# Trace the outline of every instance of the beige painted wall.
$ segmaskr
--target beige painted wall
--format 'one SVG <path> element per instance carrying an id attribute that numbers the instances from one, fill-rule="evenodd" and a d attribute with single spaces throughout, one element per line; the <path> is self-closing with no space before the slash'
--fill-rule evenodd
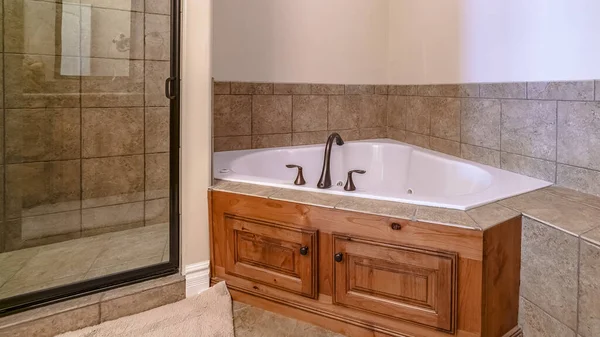
<path id="1" fill-rule="evenodd" d="M 181 186 L 182 242 L 182 266 L 209 260 L 208 210 L 207 201 L 207 189 L 210 185 L 212 148 L 211 137 L 212 122 L 211 111 L 212 83 L 211 66 L 211 10 L 212 0 L 183 0 L 182 34 L 182 140 L 181 154 L 182 162 Z"/>

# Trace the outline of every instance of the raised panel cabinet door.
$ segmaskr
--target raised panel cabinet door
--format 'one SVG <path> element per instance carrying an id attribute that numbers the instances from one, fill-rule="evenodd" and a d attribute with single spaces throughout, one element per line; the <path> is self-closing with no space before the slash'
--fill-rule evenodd
<path id="1" fill-rule="evenodd" d="M 390 327 L 394 328 L 394 321 L 401 320 L 412 322 L 451 333 L 455 332 L 456 324 L 457 254 L 396 245 L 341 235 L 333 235 L 334 281 L 333 301 L 336 305 L 340 305 L 390 318 Z"/>
<path id="2" fill-rule="evenodd" d="M 283 224 L 225 214 L 226 240 L 227 241 L 225 271 L 228 274 L 243 278 L 311 298 L 317 298 L 317 261 L 318 257 L 317 230 L 301 228 Z"/>

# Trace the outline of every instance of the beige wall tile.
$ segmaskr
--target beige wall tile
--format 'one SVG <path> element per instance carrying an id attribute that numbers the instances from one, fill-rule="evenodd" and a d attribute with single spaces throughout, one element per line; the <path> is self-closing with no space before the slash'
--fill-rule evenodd
<path id="1" fill-rule="evenodd" d="M 82 111 L 82 147 L 82 157 L 87 158 L 109 156 L 139 154 L 144 152 L 144 108 L 84 108 Z"/>
<path id="2" fill-rule="evenodd" d="M 143 224 L 144 218 L 144 202 L 136 202 L 95 208 L 83 209 L 81 215 L 81 223 L 83 231 L 90 230 L 95 230 L 101 228 L 105 228 L 109 227 L 116 231 L 121 227 L 129 227 L 133 224 Z"/>
<path id="3" fill-rule="evenodd" d="M 495 150 L 486 148 L 462 143 L 461 146 L 461 157 L 464 159 L 495 167 L 500 168 L 501 163 L 500 158 L 500 151 Z"/>
<path id="4" fill-rule="evenodd" d="M 170 60 L 170 34 L 171 30 L 170 23 L 170 16 L 166 15 L 150 14 L 145 14 L 145 53 L 144 58 L 148 60 Z"/>
<path id="5" fill-rule="evenodd" d="M 254 95 L 252 98 L 252 134 L 265 134 L 284 133 L 292 131 L 292 95 Z"/>
<path id="6" fill-rule="evenodd" d="M 365 95 L 370 94 L 374 94 L 375 87 L 372 85 L 345 85 L 345 94 L 347 95 L 360 94 Z"/>
<path id="7" fill-rule="evenodd" d="M 418 206 L 415 215 L 416 221 L 419 221 L 433 223 L 446 224 L 456 226 L 471 228 L 478 228 L 474 220 L 463 211 L 442 208 L 423 206 Z"/>
<path id="8" fill-rule="evenodd" d="M 399 141 L 404 142 L 406 137 L 406 133 L 405 130 L 393 127 L 389 127 L 388 126 L 387 131 L 388 138 Z"/>
<path id="9" fill-rule="evenodd" d="M 144 59 L 144 14 L 142 13 L 125 11 L 120 9 L 113 9 L 109 6 L 103 7 L 98 6 L 98 3 L 93 3 L 91 10 L 91 20 L 89 31 L 87 29 L 81 36 L 82 46 L 90 45 L 89 52 L 85 49 L 82 49 L 82 56 L 86 57 L 90 57 L 130 59 Z M 128 44 L 125 43 L 128 38 Z"/>
<path id="10" fill-rule="evenodd" d="M 169 61 L 145 61 L 145 105 L 154 107 L 159 106 L 169 106 L 170 101 L 165 97 L 164 93 L 165 79 L 170 76 Z"/>
<path id="11" fill-rule="evenodd" d="M 245 95 L 215 95 L 214 100 L 214 113 L 213 117 L 214 123 L 214 137 L 225 136 L 251 135 L 252 131 L 252 126 L 251 122 L 252 118 L 252 97 Z"/>
<path id="12" fill-rule="evenodd" d="M 79 158 L 81 154 L 80 143 L 80 111 L 76 108 L 54 109 L 9 109 L 5 110 L 6 118 L 6 127 L 5 131 L 6 145 L 6 159 L 8 163 L 15 163 L 31 161 L 43 161 Z"/>
<path id="13" fill-rule="evenodd" d="M 376 94 L 387 95 L 388 93 L 388 86 L 386 85 L 375 85 L 374 88 L 374 93 Z"/>
<path id="14" fill-rule="evenodd" d="M 343 129 L 358 129 L 358 120 L 360 112 L 360 105 L 361 97 L 356 95 L 348 96 L 336 96 L 338 95 L 329 97 L 328 122 L 328 130 Z"/>
<path id="15" fill-rule="evenodd" d="M 297 132 L 314 131 L 327 130 L 328 98 L 328 96 L 316 95 L 293 95 L 293 131 Z"/>
<path id="16" fill-rule="evenodd" d="M 543 99 L 566 100 L 594 100 L 594 81 L 572 81 L 566 82 L 527 82 L 527 89 L 528 99 Z"/>
<path id="17" fill-rule="evenodd" d="M 600 247 L 586 242 L 582 240 L 580 249 L 579 284 L 579 298 L 578 333 L 583 337 L 592 337 L 600 335 L 600 301 L 598 300 L 600 295 L 600 269 L 598 265 L 600 258 Z"/>
<path id="18" fill-rule="evenodd" d="M 145 0 L 145 5 L 144 9 L 146 13 L 154 13 L 161 14 L 170 15 L 170 1 L 166 0 Z"/>
<path id="19" fill-rule="evenodd" d="M 496 203 L 492 203 L 486 205 L 471 209 L 466 212 L 477 224 L 482 230 L 485 230 L 492 227 L 496 225 L 517 217 L 521 219 L 521 213 L 515 211 Z"/>
<path id="20" fill-rule="evenodd" d="M 479 97 L 479 84 L 442 84 L 440 85 L 422 85 L 418 86 L 418 94 L 422 96 L 429 96 L 452 97 Z"/>
<path id="21" fill-rule="evenodd" d="M 160 199 L 150 200 L 145 202 L 145 213 L 144 217 L 146 226 L 158 224 L 169 223 L 169 198 L 164 198 Z"/>
<path id="22" fill-rule="evenodd" d="M 600 170 L 600 102 L 558 102 L 558 162 L 575 166 L 593 169 Z"/>
<path id="23" fill-rule="evenodd" d="M 429 136 L 411 132 L 407 131 L 405 133 L 405 137 L 404 142 L 417 146 L 424 148 L 430 148 L 430 138 Z"/>
<path id="24" fill-rule="evenodd" d="M 401 96 L 388 96 L 387 107 L 387 126 L 396 128 L 401 129 L 405 129 L 406 125 L 406 120 L 408 105 L 407 101 L 407 97 Z"/>
<path id="25" fill-rule="evenodd" d="M 556 160 L 556 130 L 557 106 L 555 101 L 544 101 L 506 100 L 502 102 L 502 113 L 501 130 L 502 136 L 501 147 L 503 151 L 544 159 L 549 160 Z"/>
<path id="26" fill-rule="evenodd" d="M 375 139 L 386 138 L 387 136 L 387 128 L 385 127 L 382 127 L 378 128 L 367 128 L 359 129 L 359 138 L 362 139 Z"/>
<path id="27" fill-rule="evenodd" d="M 300 95 L 309 95 L 311 92 L 311 84 L 303 84 L 281 83 L 274 83 L 274 94 L 278 95 L 280 94 L 291 95 L 289 94 Z"/>
<path id="28" fill-rule="evenodd" d="M 344 89 L 344 85 L 338 84 L 311 84 L 311 94 L 328 95 L 343 95 L 345 90 Z"/>
<path id="29" fill-rule="evenodd" d="M 436 151 L 459 157 L 461 156 L 461 152 L 460 143 L 455 141 L 433 137 L 430 137 L 430 148 Z"/>
<path id="30" fill-rule="evenodd" d="M 144 196 L 144 156 L 140 155 L 133 156 L 111 157 L 104 158 L 84 159 L 82 162 L 82 190 L 83 194 L 82 206 L 85 208 L 102 206 L 143 200 Z"/>
<path id="31" fill-rule="evenodd" d="M 79 210 L 65 212 L 41 215 L 31 217 L 27 217 L 19 219 L 21 230 L 21 234 L 20 239 L 24 241 L 27 240 L 38 239 L 50 236 L 72 233 L 79 233 L 81 230 L 81 211 Z"/>
<path id="32" fill-rule="evenodd" d="M 221 82 L 215 81 L 213 85 L 213 94 L 216 95 L 229 95 L 231 92 L 231 87 L 230 82 Z"/>
<path id="33" fill-rule="evenodd" d="M 36 108 L 59 107 L 80 107 L 80 81 L 78 77 L 56 75 L 55 68 L 62 57 L 41 55 L 4 54 L 5 108 Z M 66 62 L 73 61 L 79 64 L 79 59 L 65 56 L 61 59 Z"/>
<path id="34" fill-rule="evenodd" d="M 263 148 L 278 147 L 291 146 L 292 134 L 288 133 L 286 134 L 280 134 L 258 135 L 252 136 L 252 148 L 255 149 Z"/>
<path id="35" fill-rule="evenodd" d="M 575 167 L 558 163 L 557 166 L 557 185 L 576 190 L 582 192 L 600 196 L 600 184 L 597 183 L 600 181 L 600 172 L 583 168 Z"/>
<path id="36" fill-rule="evenodd" d="M 596 80 L 595 83 L 595 99 L 596 101 L 600 101 L 600 80 Z"/>
<path id="37" fill-rule="evenodd" d="M 152 199 L 168 197 L 169 195 L 169 153 L 161 153 L 159 154 L 147 154 L 145 157 L 145 199 Z"/>
<path id="38" fill-rule="evenodd" d="M 521 277 L 520 291 L 521 295 L 571 329 L 575 330 L 577 326 L 577 290 L 578 256 L 578 238 L 569 234 L 526 217 L 523 218 L 522 241 Z"/>
<path id="39" fill-rule="evenodd" d="M 296 146 L 301 145 L 324 144 L 328 138 L 329 132 L 327 131 L 316 131 L 312 132 L 308 132 L 292 133 L 292 145 Z"/>
<path id="40" fill-rule="evenodd" d="M 555 182 L 556 172 L 556 163 L 552 161 L 549 161 L 505 152 L 501 152 L 501 168 L 510 171 L 520 174 L 551 182 Z"/>
<path id="41" fill-rule="evenodd" d="M 228 151 L 239 150 L 251 149 L 251 136 L 231 136 L 227 137 L 214 137 L 214 152 Z"/>
<path id="42" fill-rule="evenodd" d="M 522 82 L 520 83 L 484 83 L 480 84 L 480 97 L 485 98 L 525 99 L 527 96 L 527 90 L 526 83 Z"/>
<path id="43" fill-rule="evenodd" d="M 264 83 L 242 82 L 231 82 L 231 94 L 259 95 L 272 95 L 274 92 L 273 83 Z"/>
<path id="44" fill-rule="evenodd" d="M 441 98 L 432 97 L 428 98 L 424 98 L 424 109 L 430 110 L 431 120 L 431 135 L 435 137 L 455 141 L 460 141 L 461 115 L 461 104 L 459 99 L 453 98 Z"/>
<path id="45" fill-rule="evenodd" d="M 95 7 L 108 8 L 113 9 L 117 9 L 127 11 L 135 11 L 140 12 L 144 10 L 144 0 L 133 0 L 129 1 L 115 0 L 73 0 L 75 1 L 79 1 L 83 4 L 87 4 L 92 5 Z M 68 1 L 74 1 L 70 0 Z"/>
<path id="46" fill-rule="evenodd" d="M 169 134 L 170 122 L 170 112 L 168 107 L 158 107 L 154 108 L 150 107 L 145 109 L 145 153 L 165 152 L 169 152 L 170 138 Z"/>
<path id="47" fill-rule="evenodd" d="M 464 99 L 461 104 L 461 142 L 473 145 L 495 149 L 500 149 L 500 133 L 501 111 L 501 105 L 499 100 L 487 99 Z"/>
<path id="48" fill-rule="evenodd" d="M 90 58 L 86 59 L 90 64 L 90 70 L 89 75 L 81 76 L 82 96 L 81 102 L 83 107 L 132 107 L 144 105 L 144 61 L 140 60 Z"/>
<path id="49" fill-rule="evenodd" d="M 530 337 L 528 336 L 543 337 L 575 337 L 575 332 L 557 320 L 546 313 L 538 307 L 522 297 L 520 297 L 519 316 L 519 324 L 523 330 L 523 336 Z"/>
<path id="50" fill-rule="evenodd" d="M 358 129 L 352 129 L 348 130 L 329 130 L 329 134 L 336 132 L 342 137 L 344 141 L 348 141 L 359 140 L 359 133 Z"/>
<path id="51" fill-rule="evenodd" d="M 80 160 L 70 160 L 68 161 L 44 162 L 21 164 L 11 164 L 6 166 L 6 196 L 5 205 L 7 218 L 15 218 L 78 209 L 80 205 Z"/>
<path id="52" fill-rule="evenodd" d="M 413 85 L 390 85 L 388 88 L 388 94 L 391 95 L 409 96 L 413 96 L 417 95 L 418 87 L 419 86 Z"/>
<path id="53" fill-rule="evenodd" d="M 408 106 L 406 116 L 406 130 L 412 132 L 419 133 L 425 135 L 430 135 L 430 123 L 431 125 L 430 115 L 431 111 L 429 109 L 427 102 L 426 103 L 427 98 L 421 97 L 409 97 L 407 103 Z"/>
<path id="54" fill-rule="evenodd" d="M 362 95 L 360 103 L 360 112 L 358 116 L 358 120 L 359 128 L 365 128 L 386 127 L 386 121 L 387 96 L 379 95 Z"/>

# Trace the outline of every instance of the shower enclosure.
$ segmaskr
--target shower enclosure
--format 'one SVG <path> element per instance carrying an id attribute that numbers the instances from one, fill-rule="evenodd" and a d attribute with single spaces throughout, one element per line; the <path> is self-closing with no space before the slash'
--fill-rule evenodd
<path id="1" fill-rule="evenodd" d="M 176 272 L 179 265 L 178 185 L 179 181 L 179 0 L 0 0 L 2 15 L 0 47 L 0 112 L 0 315 L 63 298 Z"/>

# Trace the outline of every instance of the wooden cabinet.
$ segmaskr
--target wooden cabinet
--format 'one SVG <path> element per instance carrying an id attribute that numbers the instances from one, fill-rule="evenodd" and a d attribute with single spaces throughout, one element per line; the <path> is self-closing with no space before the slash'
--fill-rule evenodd
<path id="1" fill-rule="evenodd" d="M 334 292 L 333 303 L 381 315 L 390 319 L 389 325 L 394 326 L 396 320 L 403 320 L 450 332 L 454 330 L 455 315 L 456 279 L 457 257 L 455 253 L 439 252 L 385 243 L 353 237 L 333 235 L 334 253 Z"/>
<path id="2" fill-rule="evenodd" d="M 482 231 L 294 203 L 224 192 L 211 191 L 209 196 L 211 249 L 211 283 L 226 281 L 233 299 L 324 327 L 347 336 L 448 337 L 511 337 L 521 335 L 517 323 L 518 313 L 521 223 L 520 216 Z"/>
<path id="3" fill-rule="evenodd" d="M 317 258 L 318 254 L 317 231 L 312 229 L 298 228 L 283 224 L 239 217 L 232 215 L 225 215 L 227 250 L 225 269 L 226 273 L 281 289 L 307 297 L 315 298 L 317 294 Z"/>

